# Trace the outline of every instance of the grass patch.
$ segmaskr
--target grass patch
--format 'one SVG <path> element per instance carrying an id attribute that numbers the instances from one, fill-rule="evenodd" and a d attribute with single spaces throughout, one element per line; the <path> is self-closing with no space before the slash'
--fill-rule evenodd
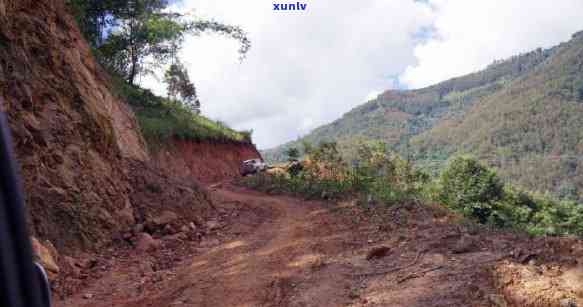
<path id="1" fill-rule="evenodd" d="M 131 106 L 135 113 L 141 129 L 142 133 L 149 145 L 154 146 L 158 146 L 167 142 L 172 139 L 176 139 L 196 141 L 233 142 L 240 142 L 251 143 L 251 131 L 238 132 L 228 127 L 223 123 L 211 120 L 195 113 L 183 105 L 178 101 L 171 100 L 157 96 L 149 90 L 134 86 L 128 85 L 124 80 L 113 80 L 117 94 L 121 97 Z"/>

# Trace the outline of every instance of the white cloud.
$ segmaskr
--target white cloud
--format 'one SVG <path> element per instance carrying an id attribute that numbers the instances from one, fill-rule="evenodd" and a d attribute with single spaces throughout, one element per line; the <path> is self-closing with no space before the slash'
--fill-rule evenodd
<path id="1" fill-rule="evenodd" d="M 392 77 L 400 73 L 415 60 L 413 50 L 416 41 L 413 34 L 432 23 L 431 10 L 425 5 L 409 0 L 369 0 L 355 1 L 309 0 L 307 12 L 277 12 L 272 10 L 272 1 L 261 0 L 249 1 L 215 0 L 184 0 L 180 9 L 184 11 L 195 9 L 198 16 L 211 17 L 223 22 L 240 25 L 249 33 L 253 46 L 246 60 L 242 63 L 237 62 L 237 42 L 211 35 L 187 39 L 182 56 L 198 89 L 204 114 L 223 121 L 238 129 L 253 129 L 255 142 L 262 148 L 271 147 L 305 134 L 317 126 L 335 119 L 355 106 L 361 104 L 370 92 L 391 87 L 393 83 Z M 150 79 L 145 84 L 163 94 L 164 86 Z"/>
<path id="2" fill-rule="evenodd" d="M 309 9 L 305 12 L 272 12 L 272 1 L 262 0 L 244 1 L 222 0 L 184 0 L 179 10 L 188 11 L 195 9 L 197 16 L 214 18 L 223 22 L 240 25 L 248 32 L 253 44 L 247 60 L 239 64 L 236 42 L 212 35 L 206 35 L 187 39 L 182 55 L 197 86 L 204 114 L 223 121 L 238 129 L 254 129 L 254 141 L 262 148 L 269 148 L 308 133 L 311 129 L 335 119 L 381 90 L 397 86 L 415 88 L 428 85 L 483 68 L 495 59 L 501 59 L 539 47 L 547 47 L 569 39 L 571 34 L 583 28 L 583 0 L 577 0 L 416 0 L 364 0 L 358 1 L 306 0 Z M 151 78 L 144 84 L 164 94 L 164 86 Z"/>
<path id="3" fill-rule="evenodd" d="M 434 31 L 435 37 L 419 45 L 414 51 L 418 61 L 416 65 L 409 66 L 400 81 L 413 88 L 424 87 L 453 77 L 469 73 L 484 67 L 496 59 L 502 59 L 540 47 L 547 48 L 569 39 L 572 33 L 583 29 L 583 1 L 579 0 L 478 0 L 429 0 L 435 16 Z"/>

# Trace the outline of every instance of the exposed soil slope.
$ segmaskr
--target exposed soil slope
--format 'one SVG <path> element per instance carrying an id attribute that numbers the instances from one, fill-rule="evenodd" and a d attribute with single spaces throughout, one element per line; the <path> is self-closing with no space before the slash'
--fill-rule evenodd
<path id="1" fill-rule="evenodd" d="M 207 217 L 215 214 L 208 196 L 195 179 L 210 181 L 234 177 L 241 160 L 259 156 L 252 144 L 221 144 L 176 142 L 170 155 L 158 156 L 164 162 L 152 163 L 133 113 L 124 103 L 113 94 L 107 74 L 98 65 L 62 0 L 41 1 L 31 0 L 0 0 L 0 93 L 13 133 L 17 156 L 21 165 L 32 233 L 49 246 L 56 246 L 53 257 L 63 265 L 58 253 L 71 255 L 90 250 L 101 250 L 113 243 L 126 244 L 124 237 L 138 226 L 168 210 L 179 215 L 185 223 L 202 224 Z"/>
<path id="2" fill-rule="evenodd" d="M 241 161 L 249 159 L 261 158 L 261 156 L 253 144 L 247 143 L 233 143 L 199 142 L 176 140 L 160 149 L 152 155 L 153 162 L 160 168 L 165 170 L 179 177 L 194 179 L 204 183 L 214 183 L 229 179 L 235 178 L 239 176 L 239 169 Z"/>
<path id="3" fill-rule="evenodd" d="M 129 197 L 131 189 L 128 180 L 128 172 L 123 163 L 124 158 L 145 160 L 147 156 L 132 113 L 108 90 L 106 76 L 95 62 L 74 21 L 67 13 L 63 1 L 0 0 L 0 93 L 12 127 L 17 154 L 22 168 L 33 234 L 48 239 L 59 249 L 68 250 L 79 248 L 97 247 L 110 240 L 114 234 L 129 228 L 134 222 L 133 210 Z"/>
<path id="4" fill-rule="evenodd" d="M 109 271 L 82 291 L 56 306 L 136 306 L 425 306 L 505 306 L 494 304 L 507 302 L 514 306 L 559 306 L 562 300 L 572 298 L 573 302 L 581 303 L 577 289 L 583 282 L 577 278 L 576 246 L 582 246 L 580 242 L 572 240 L 534 240 L 510 234 L 493 233 L 467 225 L 451 222 L 456 219 L 440 208 L 411 203 L 396 206 L 387 210 L 366 212 L 352 204 L 336 205 L 304 201 L 287 197 L 266 195 L 227 185 L 216 191 L 213 197 L 221 214 L 219 220 L 198 239 L 185 239 L 173 245 L 173 238 L 163 239 L 169 245 L 156 252 L 127 254 L 118 258 Z"/>

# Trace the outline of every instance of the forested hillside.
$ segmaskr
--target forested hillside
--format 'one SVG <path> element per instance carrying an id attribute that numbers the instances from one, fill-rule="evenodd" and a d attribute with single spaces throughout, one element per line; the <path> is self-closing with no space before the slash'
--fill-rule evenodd
<path id="1" fill-rule="evenodd" d="M 583 88 L 583 35 L 577 33 L 570 42 L 545 50 L 539 49 L 501 61 L 496 61 L 482 71 L 449 80 L 426 88 L 415 90 L 391 90 L 382 94 L 376 99 L 357 107 L 332 123 L 318 128 L 304 138 L 264 152 L 265 158 L 274 161 L 285 160 L 285 150 L 293 146 L 303 150 L 303 143 L 317 144 L 323 141 L 336 141 L 346 161 L 350 161 L 356 156 L 357 144 L 379 141 L 386 143 L 402 155 L 416 160 L 418 165 L 439 168 L 450 156 L 461 152 L 474 154 L 492 166 L 497 167 L 501 175 L 531 190 L 550 191 L 567 198 L 579 198 L 583 191 L 583 180 L 580 160 L 576 156 L 583 148 L 581 140 Z"/>

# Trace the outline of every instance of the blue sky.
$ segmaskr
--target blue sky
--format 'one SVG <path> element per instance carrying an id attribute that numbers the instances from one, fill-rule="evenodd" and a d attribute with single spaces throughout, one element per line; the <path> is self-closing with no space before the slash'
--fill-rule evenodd
<path id="1" fill-rule="evenodd" d="M 540 47 L 548 47 L 569 39 L 571 34 L 583 28 L 583 0 L 528 1 L 518 0 L 365 0 L 357 1 L 307 0 L 308 8 L 306 12 L 273 12 L 272 1 L 184 0 L 174 9 L 204 18 L 210 18 L 242 26 L 248 33 L 254 45 L 243 64 L 237 60 L 237 43 L 214 35 L 188 38 L 181 54 L 198 89 L 204 114 L 227 123 L 237 129 L 253 129 L 255 141 L 260 148 L 269 148 L 304 135 L 317 126 L 329 122 L 381 92 L 391 88 L 419 88 L 485 67 L 495 59 L 504 58 Z M 142 84 L 164 94 L 164 85 L 153 78 L 146 78 Z"/>

